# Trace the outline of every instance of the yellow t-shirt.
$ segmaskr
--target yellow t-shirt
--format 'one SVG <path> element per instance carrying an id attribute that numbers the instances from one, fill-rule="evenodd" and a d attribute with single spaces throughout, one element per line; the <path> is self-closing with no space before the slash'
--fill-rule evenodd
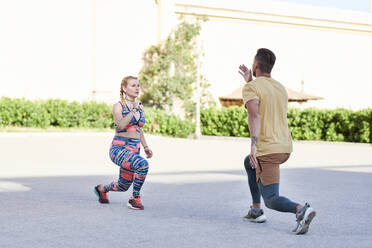
<path id="1" fill-rule="evenodd" d="M 283 85 L 271 78 L 263 77 L 259 77 L 245 84 L 242 92 L 244 105 L 250 100 L 255 99 L 259 99 L 260 130 L 257 146 L 257 156 L 259 156 L 276 153 L 291 153 L 293 149 L 292 144 L 292 138 L 289 129 L 287 119 L 287 115 L 288 97 L 287 92 Z"/>

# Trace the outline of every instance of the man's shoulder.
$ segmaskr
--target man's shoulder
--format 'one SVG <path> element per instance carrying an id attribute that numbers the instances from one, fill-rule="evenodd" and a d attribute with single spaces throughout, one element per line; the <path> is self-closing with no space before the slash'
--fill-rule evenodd
<path id="1" fill-rule="evenodd" d="M 272 78 L 266 77 L 260 77 L 256 78 L 248 83 L 249 84 L 251 84 L 255 86 L 263 86 L 267 84 L 268 83 L 277 83 L 281 84 L 278 81 Z"/>
<path id="2" fill-rule="evenodd" d="M 257 91 L 256 90 L 256 83 L 254 81 L 256 80 L 253 80 L 249 82 L 244 84 L 242 88 L 243 97 L 247 92 Z"/>
<path id="3" fill-rule="evenodd" d="M 271 82 L 276 83 L 274 84 L 282 85 L 279 81 L 273 78 L 269 78 Z"/>
<path id="4" fill-rule="evenodd" d="M 248 90 L 253 88 L 253 89 L 257 90 L 271 88 L 273 87 L 278 89 L 279 88 L 283 90 L 285 90 L 285 87 L 278 81 L 272 78 L 263 77 L 259 77 L 247 83 L 243 86 L 243 90 Z"/>
<path id="5" fill-rule="evenodd" d="M 267 87 L 272 88 L 270 87 L 280 88 L 284 90 L 286 88 L 280 82 L 275 79 L 270 77 L 271 78 L 263 77 L 259 77 L 261 78 L 257 78 L 258 81 L 255 82 L 255 85 L 257 85 L 257 87 Z"/>
<path id="6" fill-rule="evenodd" d="M 265 81 L 266 78 L 262 77 L 257 77 L 259 78 L 256 78 L 250 82 L 248 83 L 251 83 L 255 85 L 261 82 Z"/>
<path id="7" fill-rule="evenodd" d="M 274 79 L 271 79 L 272 83 L 276 86 L 276 88 L 280 89 L 282 91 L 286 91 L 286 89 L 283 84 L 282 84 L 278 81 Z"/>
<path id="8" fill-rule="evenodd" d="M 252 80 L 251 81 L 244 84 L 243 89 L 251 88 L 253 88 L 251 87 L 256 88 L 262 80 L 260 79 L 262 78 L 256 78 Z"/>

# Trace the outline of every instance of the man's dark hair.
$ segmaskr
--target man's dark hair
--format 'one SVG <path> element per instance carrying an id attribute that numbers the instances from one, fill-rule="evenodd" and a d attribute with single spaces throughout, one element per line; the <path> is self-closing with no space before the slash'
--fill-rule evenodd
<path id="1" fill-rule="evenodd" d="M 271 73 L 271 71 L 275 63 L 276 59 L 275 54 L 270 50 L 265 48 L 261 48 L 257 50 L 257 54 L 255 55 L 255 59 L 258 63 L 258 66 L 261 72 L 266 73 Z"/>

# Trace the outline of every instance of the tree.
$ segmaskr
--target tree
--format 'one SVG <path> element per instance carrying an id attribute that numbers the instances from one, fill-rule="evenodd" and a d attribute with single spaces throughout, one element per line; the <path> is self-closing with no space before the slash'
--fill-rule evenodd
<path id="1" fill-rule="evenodd" d="M 161 44 L 151 46 L 144 52 L 143 59 L 144 64 L 139 74 L 139 78 L 144 92 L 141 97 L 141 101 L 146 105 L 150 106 L 154 106 L 161 109 L 171 109 L 175 98 L 181 99 L 184 103 L 183 107 L 189 117 L 192 116 L 194 105 L 192 101 L 192 97 L 195 91 L 196 71 L 197 67 L 196 62 L 196 40 L 200 33 L 201 29 L 200 18 L 194 23 L 182 22 L 171 32 L 166 41 Z M 207 91 L 209 85 L 203 80 L 201 82 L 202 91 L 202 95 L 207 96 L 209 100 L 205 101 L 211 103 L 211 95 Z M 204 79 L 206 77 L 200 76 Z"/>

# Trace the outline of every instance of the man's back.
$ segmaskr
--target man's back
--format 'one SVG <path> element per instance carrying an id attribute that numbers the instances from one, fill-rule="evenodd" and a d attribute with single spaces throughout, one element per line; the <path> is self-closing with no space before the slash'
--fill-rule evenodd
<path id="1" fill-rule="evenodd" d="M 243 86 L 243 97 L 244 103 L 252 99 L 259 99 L 260 131 L 257 147 L 257 156 L 276 153 L 292 153 L 292 138 L 288 127 L 287 116 L 288 95 L 285 88 L 280 83 L 273 79 L 268 77 L 259 77 Z"/>

